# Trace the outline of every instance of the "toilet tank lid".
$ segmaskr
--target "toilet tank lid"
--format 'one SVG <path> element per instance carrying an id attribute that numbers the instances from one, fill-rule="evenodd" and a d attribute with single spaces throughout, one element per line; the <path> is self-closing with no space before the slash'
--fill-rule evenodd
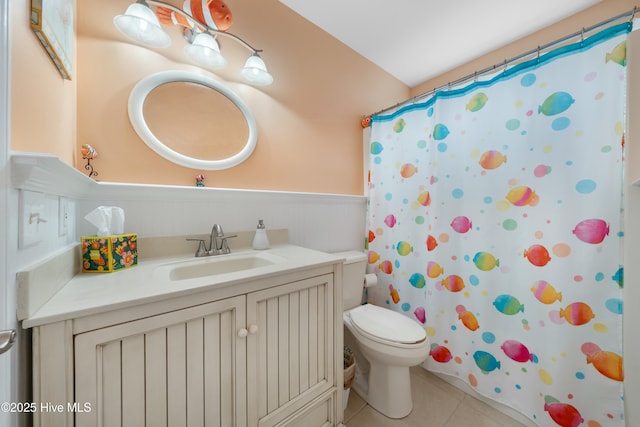
<path id="1" fill-rule="evenodd" d="M 370 304 L 366 304 L 350 311 L 350 317 L 355 326 L 361 330 L 380 339 L 392 342 L 406 344 L 423 342 L 426 337 L 426 333 L 424 328 L 406 316 L 392 310 Z"/>
<path id="2" fill-rule="evenodd" d="M 339 256 L 345 259 L 344 264 L 349 264 L 363 261 L 367 259 L 367 254 L 362 251 L 351 250 L 353 251 L 346 251 L 333 253 L 333 255 Z"/>

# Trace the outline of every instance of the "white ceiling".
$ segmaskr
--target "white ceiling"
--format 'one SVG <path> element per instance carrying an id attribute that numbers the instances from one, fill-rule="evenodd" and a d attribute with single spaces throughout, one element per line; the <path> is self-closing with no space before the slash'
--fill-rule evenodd
<path id="1" fill-rule="evenodd" d="M 299 0 L 279 0 L 284 4 L 388 72 L 406 84 L 412 87 L 576 13 L 601 1 L 597 0 L 442 0 L 328 0 L 319 1 Z"/>

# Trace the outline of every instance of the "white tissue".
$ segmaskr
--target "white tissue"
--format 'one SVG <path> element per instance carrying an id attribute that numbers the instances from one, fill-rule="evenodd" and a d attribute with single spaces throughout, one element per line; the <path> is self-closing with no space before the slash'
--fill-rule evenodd
<path id="1" fill-rule="evenodd" d="M 377 275 L 375 274 L 365 274 L 364 287 L 366 288 L 374 286 L 378 285 L 377 284 Z"/>
<path id="2" fill-rule="evenodd" d="M 85 219 L 96 227 L 96 235 L 101 236 L 115 235 L 124 233 L 124 218 L 125 218 L 123 209 L 119 207 L 107 206 L 99 206 L 84 217 Z"/>

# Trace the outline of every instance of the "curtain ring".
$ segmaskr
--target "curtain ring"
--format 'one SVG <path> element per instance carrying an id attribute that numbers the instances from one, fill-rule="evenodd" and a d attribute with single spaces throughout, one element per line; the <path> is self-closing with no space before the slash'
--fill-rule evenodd
<path id="1" fill-rule="evenodd" d="M 539 63 L 540 59 L 540 47 L 538 44 L 537 51 L 537 63 Z"/>
<path id="2" fill-rule="evenodd" d="M 633 8 L 629 22 L 633 22 L 637 9 L 637 6 L 633 6 L 635 7 Z"/>
<path id="3" fill-rule="evenodd" d="M 581 34 L 581 47 L 583 46 L 584 42 L 584 31 L 585 31 L 584 27 L 582 27 Z"/>

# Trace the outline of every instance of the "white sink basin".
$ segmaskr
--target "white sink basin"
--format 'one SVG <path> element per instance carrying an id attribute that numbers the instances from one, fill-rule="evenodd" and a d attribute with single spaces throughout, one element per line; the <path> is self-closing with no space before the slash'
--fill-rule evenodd
<path id="1" fill-rule="evenodd" d="M 274 265 L 286 260 L 279 256 L 267 253 L 248 253 L 235 255 L 234 254 L 213 256 L 184 262 L 177 263 L 169 269 L 169 279 L 176 281 L 237 272 L 259 268 Z"/>

